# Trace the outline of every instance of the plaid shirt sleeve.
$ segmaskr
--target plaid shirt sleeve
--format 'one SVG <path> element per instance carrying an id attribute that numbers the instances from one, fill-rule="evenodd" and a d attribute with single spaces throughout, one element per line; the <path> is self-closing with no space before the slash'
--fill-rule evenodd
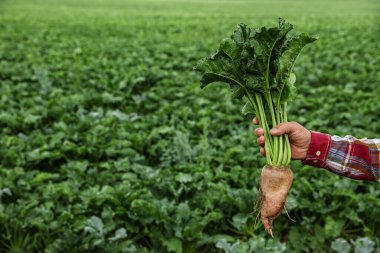
<path id="1" fill-rule="evenodd" d="M 303 164 L 326 169 L 339 175 L 359 180 L 380 181 L 380 139 L 357 139 L 351 136 L 341 137 L 315 132 L 311 132 L 311 142 L 306 157 L 302 162 Z"/>

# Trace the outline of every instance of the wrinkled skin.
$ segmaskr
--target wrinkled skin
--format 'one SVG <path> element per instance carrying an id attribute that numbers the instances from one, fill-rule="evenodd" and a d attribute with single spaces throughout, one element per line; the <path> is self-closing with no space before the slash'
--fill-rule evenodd
<path id="1" fill-rule="evenodd" d="M 262 170 L 260 181 L 260 188 L 262 195 L 262 203 L 260 212 L 262 222 L 267 232 L 273 237 L 272 226 L 274 219 L 279 216 L 285 204 L 286 200 L 287 194 L 292 184 L 293 178 L 292 172 L 290 168 L 283 167 L 279 168 L 277 167 L 273 167 L 266 165 Z"/>

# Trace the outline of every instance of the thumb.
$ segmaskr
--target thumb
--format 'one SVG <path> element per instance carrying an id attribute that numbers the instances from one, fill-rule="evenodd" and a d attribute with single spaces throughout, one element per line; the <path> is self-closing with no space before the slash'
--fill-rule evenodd
<path id="1" fill-rule="evenodd" d="M 277 125 L 273 128 L 270 130 L 270 134 L 274 136 L 278 136 L 284 134 L 289 134 L 297 130 L 297 126 L 295 123 L 291 122 L 284 122 L 286 123 L 281 123 Z"/>

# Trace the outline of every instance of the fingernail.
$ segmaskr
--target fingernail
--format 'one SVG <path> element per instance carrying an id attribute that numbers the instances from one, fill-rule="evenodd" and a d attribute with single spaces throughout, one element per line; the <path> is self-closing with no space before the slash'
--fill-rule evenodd
<path id="1" fill-rule="evenodd" d="M 270 130 L 270 134 L 276 134 L 278 131 L 278 129 L 274 128 Z"/>

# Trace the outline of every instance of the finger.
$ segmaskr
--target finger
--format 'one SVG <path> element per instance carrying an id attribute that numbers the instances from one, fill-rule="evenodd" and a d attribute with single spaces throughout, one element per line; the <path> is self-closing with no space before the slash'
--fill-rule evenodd
<path id="1" fill-rule="evenodd" d="M 257 130 L 256 128 L 254 132 L 257 137 L 260 137 L 264 135 L 264 130 L 261 128 L 257 128 Z"/>
<path id="2" fill-rule="evenodd" d="M 259 125 L 259 121 L 258 121 L 257 117 L 254 117 L 252 123 L 255 125 Z"/>
<path id="3" fill-rule="evenodd" d="M 262 156 L 266 156 L 266 153 L 265 148 L 261 147 L 260 150 L 260 152 Z"/>
<path id="4" fill-rule="evenodd" d="M 263 146 L 265 143 L 265 137 L 263 136 L 259 136 L 261 137 L 257 138 L 257 143 L 261 146 Z"/>
<path id="5" fill-rule="evenodd" d="M 293 122 L 284 122 L 286 123 L 281 123 L 276 126 L 270 130 L 270 134 L 274 136 L 278 136 L 284 134 L 290 134 L 296 131 L 297 131 L 299 125 L 297 123 Z"/>

